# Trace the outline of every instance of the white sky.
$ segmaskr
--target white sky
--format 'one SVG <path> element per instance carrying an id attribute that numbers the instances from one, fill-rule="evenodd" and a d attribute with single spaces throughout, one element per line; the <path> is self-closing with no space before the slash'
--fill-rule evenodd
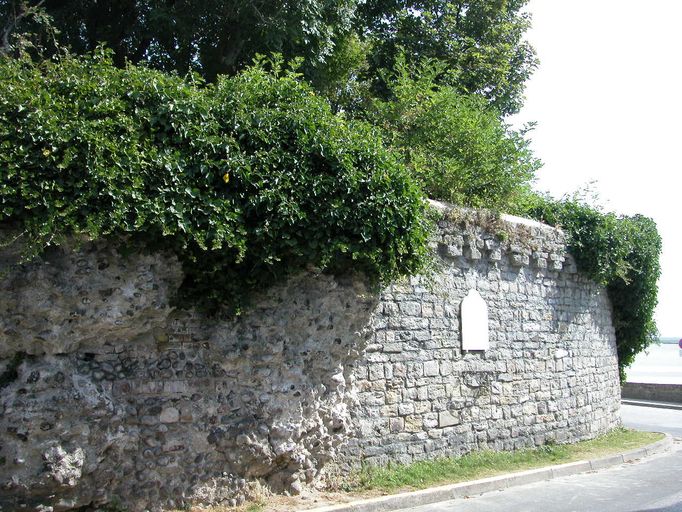
<path id="1" fill-rule="evenodd" d="M 663 239 L 662 270 L 656 319 L 661 336 L 682 337 L 682 201 L 680 173 L 682 148 L 682 0 L 649 0 L 645 2 L 628 0 L 531 0 L 527 10 L 533 14 L 533 26 L 527 36 L 542 62 L 527 85 L 525 107 L 512 122 L 538 121 L 538 126 L 531 134 L 535 153 L 545 164 L 538 174 L 537 189 L 547 191 L 558 198 L 596 180 L 593 188 L 605 209 L 624 214 L 640 213 L 653 218 Z"/>

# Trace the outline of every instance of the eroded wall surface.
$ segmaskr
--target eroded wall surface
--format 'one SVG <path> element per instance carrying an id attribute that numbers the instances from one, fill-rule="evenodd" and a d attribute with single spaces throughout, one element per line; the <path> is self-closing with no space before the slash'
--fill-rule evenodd
<path id="1" fill-rule="evenodd" d="M 1 262 L 8 270 L 0 284 L 0 504 L 3 510 L 65 510 L 90 504 L 120 503 L 134 510 L 198 503 L 239 504 L 249 492 L 253 481 L 260 480 L 276 490 L 295 492 L 365 461 L 370 463 L 403 462 L 444 455 L 455 455 L 479 448 L 510 449 L 593 437 L 618 424 L 619 392 L 615 345 L 606 291 L 578 274 L 565 250 L 562 233 L 546 227 L 496 221 L 486 217 L 445 211 L 434 246 L 434 267 L 429 273 L 377 290 L 368 289 L 360 276 L 335 277 L 311 273 L 297 276 L 255 298 L 253 308 L 237 320 L 218 321 L 169 307 L 169 299 L 182 278 L 178 262 L 165 254 L 121 256 L 111 244 L 93 244 L 53 250 L 29 266 L 12 264 L 14 256 L 6 251 Z M 460 302 L 471 288 L 478 290 L 489 307 L 490 350 L 462 353 Z"/>

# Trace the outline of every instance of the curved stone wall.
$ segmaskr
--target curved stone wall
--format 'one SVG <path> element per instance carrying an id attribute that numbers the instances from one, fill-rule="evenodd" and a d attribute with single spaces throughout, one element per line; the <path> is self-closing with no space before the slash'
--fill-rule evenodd
<path id="1" fill-rule="evenodd" d="M 293 492 L 361 462 L 382 463 L 458 454 L 477 448 L 508 449 L 588 438 L 618 424 L 619 392 L 615 345 L 606 292 L 577 273 L 565 250 L 561 232 L 539 225 L 497 220 L 489 216 L 445 209 L 435 241 L 433 271 L 379 291 L 369 290 L 358 276 L 339 278 L 311 273 L 293 278 L 255 298 L 252 310 L 234 321 L 215 321 L 169 307 L 169 297 L 182 278 L 178 262 L 161 254 L 123 256 L 106 244 L 87 244 L 77 249 L 56 249 L 31 265 L 16 265 L 8 251 L 0 259 L 6 271 L 0 285 L 0 505 L 3 510 L 66 510 L 87 505 L 117 502 L 136 510 L 194 503 L 241 503 L 256 479 L 278 490 Z M 490 348 L 483 352 L 461 352 L 459 303 L 471 288 L 479 292 L 488 305 Z"/>
<path id="2" fill-rule="evenodd" d="M 611 310 L 606 291 L 578 273 L 570 255 L 566 253 L 563 233 L 543 225 L 522 219 L 497 220 L 485 214 L 445 210 L 434 245 L 438 256 L 433 272 L 384 289 L 372 320 L 370 340 L 354 370 L 359 401 L 352 411 L 355 434 L 344 450 L 348 460 L 382 464 L 392 461 L 407 463 L 420 459 L 456 455 L 477 449 L 509 450 L 543 445 L 548 442 L 571 442 L 593 437 L 618 425 L 620 392 L 614 331 L 611 322 Z M 477 290 L 488 305 L 490 349 L 484 351 L 462 351 L 460 305 L 470 289 Z"/>

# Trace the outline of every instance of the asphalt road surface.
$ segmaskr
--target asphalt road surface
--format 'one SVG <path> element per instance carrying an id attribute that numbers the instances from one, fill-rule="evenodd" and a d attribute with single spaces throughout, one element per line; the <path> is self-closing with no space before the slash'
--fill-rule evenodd
<path id="1" fill-rule="evenodd" d="M 587 511 L 602 512 L 682 512 L 682 439 L 678 439 L 671 451 L 635 462 L 606 469 L 498 491 L 405 510 L 412 512 L 579 512 Z M 645 407 L 623 406 L 623 419 L 626 426 L 648 430 L 667 432 L 674 436 L 682 436 L 682 410 L 657 409 Z"/>
<path id="2" fill-rule="evenodd" d="M 625 426 L 640 430 L 664 432 L 671 434 L 672 436 L 682 438 L 682 410 L 671 410 L 659 408 L 647 407 L 641 407 L 629 405 L 621 405 L 621 415 Z"/>

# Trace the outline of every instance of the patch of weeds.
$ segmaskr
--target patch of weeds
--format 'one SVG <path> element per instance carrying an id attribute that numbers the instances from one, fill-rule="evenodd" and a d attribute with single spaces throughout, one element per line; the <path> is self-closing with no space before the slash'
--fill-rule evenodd
<path id="1" fill-rule="evenodd" d="M 406 465 L 390 464 L 385 467 L 363 466 L 359 472 L 347 481 L 343 488 L 348 492 L 372 490 L 391 492 L 401 489 L 418 489 L 440 484 L 453 483 L 487 477 L 499 474 L 570 462 L 583 459 L 591 459 L 614 453 L 626 451 L 660 440 L 663 434 L 636 431 L 623 428 L 617 428 L 607 434 L 593 440 L 580 442 L 573 444 L 558 444 L 550 443 L 535 449 L 520 450 L 512 452 L 497 452 L 487 451 L 473 452 L 457 458 L 443 458 L 427 461 L 421 461 Z"/>

